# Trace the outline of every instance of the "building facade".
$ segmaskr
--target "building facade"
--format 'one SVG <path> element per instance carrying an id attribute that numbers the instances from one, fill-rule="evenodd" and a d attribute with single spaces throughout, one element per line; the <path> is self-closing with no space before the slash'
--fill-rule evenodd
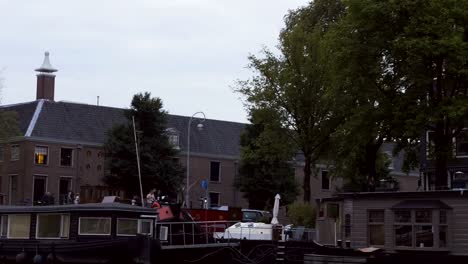
<path id="1" fill-rule="evenodd" d="M 106 195 L 126 196 L 119 190 L 111 189 L 104 184 L 103 179 L 105 172 L 105 154 L 103 148 L 107 132 L 115 125 L 125 123 L 124 109 L 60 101 L 54 101 L 55 81 L 55 74 L 57 70 L 52 67 L 47 53 L 43 64 L 37 71 L 37 79 L 36 100 L 13 105 L 1 106 L 0 111 L 12 111 L 17 113 L 20 135 L 0 144 L 0 202 L 4 204 L 35 204 L 47 191 L 54 195 L 56 203 L 62 203 L 69 191 L 80 195 L 81 202 L 98 202 Z M 178 160 L 183 166 L 187 165 L 187 147 L 189 123 L 191 123 L 190 134 L 190 153 L 189 206 L 197 208 L 202 206 L 202 197 L 208 196 L 212 207 L 224 205 L 247 208 L 248 204 L 241 194 L 233 185 L 237 176 L 240 154 L 240 137 L 246 124 L 208 119 L 203 122 L 204 130 L 196 129 L 197 122 L 186 116 L 168 115 L 167 131 L 170 142 L 179 150 Z M 340 180 L 329 177 L 326 167 L 319 164 L 317 177 L 311 178 L 312 198 L 332 196 L 335 191 L 341 184 Z M 403 174 L 396 168 L 391 171 L 397 173 L 408 190 L 415 190 L 417 186 L 417 174 Z M 302 182 L 303 164 L 296 162 L 296 179 L 300 185 Z M 202 188 L 202 181 L 208 182 L 208 189 Z M 144 192 L 150 190 L 152 186 L 144 186 Z"/>

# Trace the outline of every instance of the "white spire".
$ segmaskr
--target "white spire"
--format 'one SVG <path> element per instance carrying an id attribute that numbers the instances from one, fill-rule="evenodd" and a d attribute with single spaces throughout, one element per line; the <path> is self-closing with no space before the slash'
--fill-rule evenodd
<path id="1" fill-rule="evenodd" d="M 34 71 L 49 73 L 55 72 L 58 70 L 54 68 L 53 68 L 50 62 L 49 57 L 49 53 L 50 52 L 46 51 L 43 63 L 40 68 L 39 68 Z"/>

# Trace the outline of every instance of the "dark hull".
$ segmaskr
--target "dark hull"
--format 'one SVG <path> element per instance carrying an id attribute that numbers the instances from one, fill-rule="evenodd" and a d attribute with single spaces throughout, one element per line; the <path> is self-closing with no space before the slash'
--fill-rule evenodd
<path id="1" fill-rule="evenodd" d="M 34 263 L 35 259 L 42 259 L 42 263 L 49 261 L 56 263 L 72 263 L 76 264 L 83 263 L 134 263 L 138 260 L 147 258 L 152 262 L 152 255 L 160 250 L 159 244 L 154 241 L 143 238 L 117 238 L 113 239 L 84 241 L 67 241 L 63 240 L 59 241 L 45 240 L 36 241 L 32 240 L 7 240 L 0 242 L 0 263 L 17 263 L 19 258 L 24 263 Z"/>

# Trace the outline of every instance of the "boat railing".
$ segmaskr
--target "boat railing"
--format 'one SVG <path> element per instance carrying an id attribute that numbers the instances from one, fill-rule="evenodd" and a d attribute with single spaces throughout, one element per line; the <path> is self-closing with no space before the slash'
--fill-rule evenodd
<path id="1" fill-rule="evenodd" d="M 162 244 L 167 246 L 180 245 L 186 246 L 191 245 L 209 244 L 216 243 L 226 243 L 237 242 L 244 239 L 251 240 L 278 240 L 301 241 L 310 241 L 315 240 L 315 229 L 301 227 L 273 226 L 267 225 L 259 226 L 252 223 L 241 223 L 237 221 L 195 221 L 191 222 L 160 222 L 156 224 L 159 226 L 159 238 Z M 230 229 L 228 227 L 235 227 Z"/>

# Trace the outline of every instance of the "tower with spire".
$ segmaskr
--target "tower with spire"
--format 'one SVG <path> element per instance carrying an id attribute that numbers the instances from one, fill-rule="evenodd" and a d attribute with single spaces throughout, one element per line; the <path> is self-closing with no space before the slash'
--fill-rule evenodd
<path id="1" fill-rule="evenodd" d="M 45 55 L 43 63 L 38 69 L 35 69 L 36 72 L 38 72 L 37 77 L 37 87 L 36 100 L 43 99 L 54 101 L 55 80 L 55 76 L 54 72 L 57 72 L 57 69 L 53 68 L 50 62 L 49 57 L 49 52 L 45 52 Z"/>

